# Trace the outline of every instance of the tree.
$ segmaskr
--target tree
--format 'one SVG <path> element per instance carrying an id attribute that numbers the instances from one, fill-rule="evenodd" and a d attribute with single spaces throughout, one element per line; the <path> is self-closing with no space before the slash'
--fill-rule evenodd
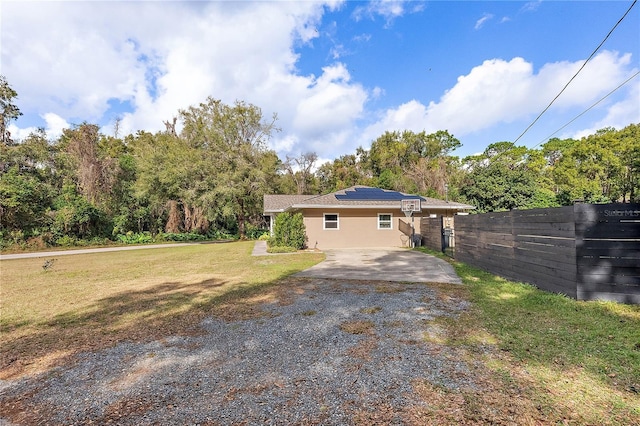
<path id="1" fill-rule="evenodd" d="M 14 166 L 0 175 L 0 230 L 19 230 L 28 232 L 47 224 L 48 219 L 45 213 L 50 206 L 51 200 L 51 195 L 48 189 L 36 176 L 20 173 L 18 166 Z"/>
<path id="2" fill-rule="evenodd" d="M 54 151 L 47 141 L 44 131 L 38 131 L 29 135 L 22 143 L 10 144 L 0 143 L 0 228 L 7 230 L 21 230 L 27 237 L 33 232 L 37 232 L 46 228 L 50 222 L 47 212 L 51 207 L 52 200 L 56 193 L 56 186 L 54 156 Z"/>
<path id="3" fill-rule="evenodd" d="M 17 96 L 17 92 L 11 88 L 6 79 L 5 76 L 0 75 L 0 111 L 1 115 L 0 122 L 0 136 L 2 144 L 9 144 L 13 143 L 10 132 L 8 130 L 9 123 L 22 115 L 22 114 L 18 107 L 13 103 Z"/>
<path id="4" fill-rule="evenodd" d="M 519 208 L 547 207 L 539 204 L 545 200 L 544 193 L 539 194 L 536 182 L 537 176 L 529 166 L 528 162 L 530 151 L 524 147 L 518 147 L 510 142 L 499 142 L 489 145 L 482 155 L 465 158 L 465 165 L 469 171 L 460 190 L 461 195 L 471 204 L 476 206 L 478 212 L 504 211 Z"/>
<path id="5" fill-rule="evenodd" d="M 66 162 L 67 172 L 78 187 L 78 192 L 84 196 L 91 204 L 105 208 L 108 207 L 113 190 L 117 183 L 120 172 L 118 160 L 110 155 L 109 150 L 104 142 L 102 151 L 100 144 L 104 137 L 99 132 L 99 127 L 94 124 L 84 123 L 73 129 L 64 129 L 59 148 L 63 151 Z M 118 155 L 119 151 L 112 154 Z"/>
<path id="6" fill-rule="evenodd" d="M 619 153 L 622 166 L 619 185 L 622 199 L 622 202 L 630 201 L 631 202 L 640 202 L 640 124 L 632 124 L 617 132 L 621 148 Z"/>
<path id="7" fill-rule="evenodd" d="M 316 172 L 320 193 L 328 193 L 356 185 L 376 185 L 373 181 L 370 171 L 368 169 L 368 152 L 359 146 L 355 154 L 344 155 L 331 162 L 323 163 Z"/>
<path id="8" fill-rule="evenodd" d="M 424 132 L 416 133 L 409 131 L 399 132 L 386 132 L 373 142 L 367 158 L 372 174 L 378 177 L 377 186 L 407 192 L 414 192 L 432 195 L 444 195 L 445 187 L 453 170 L 454 158 L 449 154 L 461 145 L 460 141 L 446 131 L 440 131 L 430 134 Z"/>
<path id="9" fill-rule="evenodd" d="M 260 107 L 240 101 L 231 106 L 209 97 L 207 102 L 180 112 L 184 125 L 181 135 L 191 146 L 200 147 L 210 153 L 209 161 L 215 163 L 216 173 L 208 176 L 209 186 L 212 190 L 211 194 L 219 204 L 223 204 L 225 209 L 233 211 L 237 221 L 239 236 L 244 239 L 246 222 L 252 217 L 260 214 L 263 195 L 276 175 L 277 170 L 264 170 L 260 165 L 268 154 L 267 143 L 273 132 L 280 130 L 274 125 L 278 117 L 274 114 L 270 121 L 264 121 Z"/>
<path id="10" fill-rule="evenodd" d="M 611 128 L 599 130 L 595 134 L 576 140 L 559 141 L 553 140 L 544 145 L 543 149 L 548 156 L 554 146 L 561 146 L 560 154 L 553 157 L 555 161 L 549 165 L 549 172 L 552 177 L 558 199 L 563 204 L 567 205 L 578 199 L 591 203 L 599 203 L 626 200 L 629 195 L 635 192 L 638 178 L 636 153 L 639 148 L 637 125 L 631 125 L 619 132 Z"/>
<path id="11" fill-rule="evenodd" d="M 297 193 L 298 195 L 310 193 L 309 189 L 313 186 L 314 176 L 312 170 L 317 161 L 318 157 L 315 152 L 310 152 L 299 155 L 299 157 L 291 157 L 287 156 L 284 165 L 285 169 L 294 181 L 296 185 Z"/>
<path id="12" fill-rule="evenodd" d="M 138 179 L 136 185 L 138 196 L 146 195 L 157 210 L 168 216 L 165 229 L 172 232 L 181 231 L 206 233 L 211 223 L 230 231 L 236 226 L 241 237 L 245 236 L 246 223 L 261 218 L 263 193 L 273 191 L 279 180 L 277 173 L 281 164 L 274 152 L 267 149 L 266 144 L 275 128 L 276 115 L 268 122 L 263 122 L 261 109 L 240 101 L 231 106 L 209 97 L 206 102 L 180 111 L 179 117 L 183 125 L 181 133 L 176 135 L 174 126 L 169 123 L 167 131 L 154 134 L 140 132 L 131 142 L 137 163 Z"/>
<path id="13" fill-rule="evenodd" d="M 77 186 L 70 184 L 65 184 L 61 193 L 54 202 L 55 211 L 53 212 L 54 220 L 52 228 L 53 232 L 59 237 L 70 236 L 82 239 L 96 237 L 107 237 L 110 233 L 110 224 L 104 212 L 97 208 L 83 196 L 77 193 Z"/>
<path id="14" fill-rule="evenodd" d="M 189 232 L 207 232 L 209 221 L 201 209 L 205 204 L 203 199 L 207 190 L 206 184 L 210 174 L 216 174 L 215 163 L 208 161 L 208 154 L 193 146 L 183 139 L 169 132 L 160 132 L 155 134 L 140 132 L 134 137 L 130 138 L 130 143 L 135 158 L 137 177 L 135 184 L 135 196 L 139 199 L 147 199 L 153 217 L 152 222 L 161 219 L 166 232 L 176 233 L 184 231 Z"/>

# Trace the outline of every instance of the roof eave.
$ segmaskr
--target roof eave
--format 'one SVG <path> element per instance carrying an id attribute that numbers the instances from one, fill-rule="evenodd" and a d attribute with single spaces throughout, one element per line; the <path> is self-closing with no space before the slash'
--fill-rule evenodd
<path id="1" fill-rule="evenodd" d="M 352 205 L 330 204 L 298 204 L 291 206 L 291 209 L 331 209 L 378 209 L 385 208 L 400 209 L 400 206 L 387 204 L 367 205 Z M 422 206 L 421 210 L 437 209 L 440 210 L 465 210 L 476 209 L 472 206 L 469 206 L 435 205 L 429 205 L 425 206 Z"/>

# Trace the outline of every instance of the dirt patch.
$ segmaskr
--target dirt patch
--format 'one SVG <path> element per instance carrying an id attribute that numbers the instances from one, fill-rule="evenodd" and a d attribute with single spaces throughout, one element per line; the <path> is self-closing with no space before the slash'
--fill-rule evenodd
<path id="1" fill-rule="evenodd" d="M 340 324 L 340 330 L 341 330 L 347 333 L 359 335 L 357 334 L 372 334 L 375 327 L 375 325 L 372 321 L 362 320 L 355 321 L 350 321 Z"/>

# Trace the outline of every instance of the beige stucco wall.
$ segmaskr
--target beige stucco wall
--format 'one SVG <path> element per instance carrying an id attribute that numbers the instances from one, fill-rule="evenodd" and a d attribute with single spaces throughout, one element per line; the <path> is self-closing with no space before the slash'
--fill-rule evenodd
<path id="1" fill-rule="evenodd" d="M 411 218 L 406 218 L 400 209 L 337 209 L 333 210 L 313 209 L 304 209 L 303 213 L 306 230 L 308 247 L 322 250 L 332 248 L 367 247 L 398 247 L 407 246 L 408 240 L 400 230 L 398 221 L 401 220 L 407 224 L 411 225 Z M 323 229 L 324 218 L 324 214 L 339 214 L 339 229 Z M 378 214 L 392 214 L 392 229 L 378 229 Z M 416 216 L 414 220 L 415 232 L 420 234 L 420 216 Z"/>

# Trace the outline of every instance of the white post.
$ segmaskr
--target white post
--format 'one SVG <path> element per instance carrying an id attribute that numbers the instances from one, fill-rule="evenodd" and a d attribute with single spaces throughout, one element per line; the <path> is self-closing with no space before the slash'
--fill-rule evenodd
<path id="1" fill-rule="evenodd" d="M 410 246 L 411 248 L 415 248 L 415 234 L 414 219 L 414 215 L 412 211 L 411 216 L 411 225 L 412 229 L 411 242 Z"/>

